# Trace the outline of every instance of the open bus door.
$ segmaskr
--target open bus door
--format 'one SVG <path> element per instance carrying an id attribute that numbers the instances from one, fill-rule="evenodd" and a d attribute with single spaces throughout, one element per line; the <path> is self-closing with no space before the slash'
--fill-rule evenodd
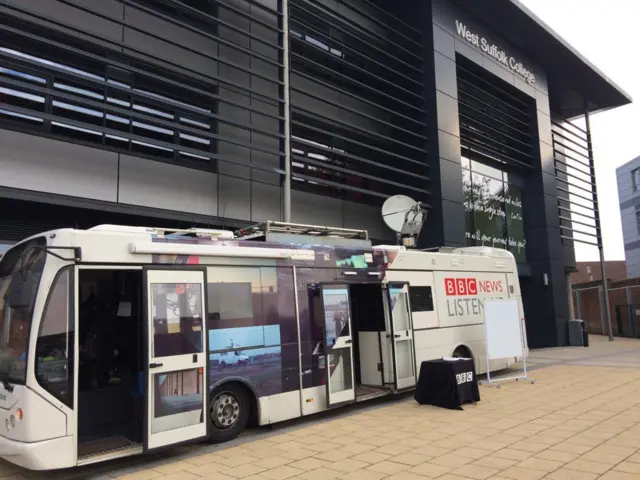
<path id="1" fill-rule="evenodd" d="M 387 295 L 391 344 L 392 350 L 395 390 L 402 390 L 416 387 L 416 373 L 414 343 L 413 326 L 409 296 L 409 284 L 398 282 L 388 282 L 387 287 Z"/>
<path id="2" fill-rule="evenodd" d="M 145 269 L 145 329 L 147 350 L 145 375 L 146 419 L 144 431 L 144 450 L 149 451 L 164 446 L 207 438 L 209 425 L 207 410 L 209 383 L 206 329 L 204 324 L 205 302 L 205 270 Z"/>
<path id="3" fill-rule="evenodd" d="M 351 313 L 349 291 L 348 284 L 321 284 L 322 305 L 324 321 L 324 344 L 326 379 L 327 407 L 333 407 L 354 402 L 356 398 L 352 336 Z"/>

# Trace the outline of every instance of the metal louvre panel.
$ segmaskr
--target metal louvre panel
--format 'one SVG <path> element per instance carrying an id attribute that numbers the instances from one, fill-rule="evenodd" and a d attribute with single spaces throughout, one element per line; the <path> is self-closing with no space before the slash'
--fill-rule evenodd
<path id="1" fill-rule="evenodd" d="M 391 195 L 405 194 L 424 202 L 430 201 L 424 84 L 425 54 L 421 31 L 399 13 L 381 7 L 368 0 L 340 0 L 334 1 L 290 0 L 291 124 L 292 187 L 328 196 L 374 205 L 378 205 Z"/>
<path id="2" fill-rule="evenodd" d="M 567 246 L 573 247 L 575 242 L 601 247 L 602 241 L 597 200 L 596 179 L 591 148 L 590 135 L 587 128 L 579 125 L 581 119 L 567 120 L 556 114 L 552 114 L 551 121 L 555 170 L 558 194 L 558 205 L 562 242 Z"/>
<path id="3" fill-rule="evenodd" d="M 25 2 L 10 0 L 0 10 L 3 19 L 0 32 L 0 127 L 128 153 L 192 168 L 224 173 L 223 163 L 233 164 L 282 175 L 284 156 L 283 57 L 281 11 L 254 0 L 215 1 L 211 0 L 106 0 L 99 5 L 81 0 Z"/>
<path id="4" fill-rule="evenodd" d="M 462 148 L 468 158 L 483 161 L 498 162 L 512 167 L 533 168 L 534 156 L 537 140 L 535 129 L 535 101 L 506 82 L 496 81 L 496 77 L 462 56 L 456 55 L 460 130 Z"/>

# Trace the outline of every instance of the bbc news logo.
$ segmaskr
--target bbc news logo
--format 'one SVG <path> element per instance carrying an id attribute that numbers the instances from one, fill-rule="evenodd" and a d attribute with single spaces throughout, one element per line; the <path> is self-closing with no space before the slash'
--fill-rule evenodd
<path id="1" fill-rule="evenodd" d="M 473 372 L 465 372 L 467 373 L 456 374 L 456 379 L 457 385 L 460 385 L 464 383 L 468 383 L 473 381 Z"/>
<path id="2" fill-rule="evenodd" d="M 463 296 L 478 295 L 478 287 L 477 280 L 473 278 L 445 278 L 445 291 L 447 296 Z"/>
<path id="3" fill-rule="evenodd" d="M 487 294 L 497 293 L 499 294 L 504 292 L 504 286 L 502 281 L 498 280 L 493 280 L 479 281 L 474 278 L 445 278 L 445 291 L 447 296 L 472 296 L 477 295 L 480 293 Z"/>

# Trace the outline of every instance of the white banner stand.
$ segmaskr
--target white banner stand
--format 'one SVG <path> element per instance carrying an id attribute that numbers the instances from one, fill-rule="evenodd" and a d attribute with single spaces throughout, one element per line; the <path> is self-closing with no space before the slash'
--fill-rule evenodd
<path id="1" fill-rule="evenodd" d="M 535 380 L 528 378 L 524 348 L 524 333 L 517 299 L 504 300 L 500 299 L 492 300 L 487 299 L 484 304 L 485 350 L 487 381 L 480 382 L 500 388 L 499 382 L 510 380 L 526 380 L 534 384 Z M 522 357 L 523 367 L 522 375 L 507 377 L 502 377 L 492 380 L 490 370 L 490 360 Z"/>

